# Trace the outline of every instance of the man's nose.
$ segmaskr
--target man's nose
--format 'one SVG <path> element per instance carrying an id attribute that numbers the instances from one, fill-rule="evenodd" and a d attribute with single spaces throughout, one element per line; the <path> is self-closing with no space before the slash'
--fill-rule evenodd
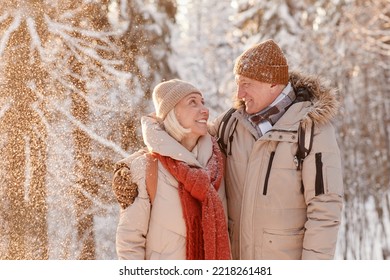
<path id="1" fill-rule="evenodd" d="M 246 94 L 245 90 L 240 86 L 237 86 L 237 98 L 240 99 L 244 98 Z"/>

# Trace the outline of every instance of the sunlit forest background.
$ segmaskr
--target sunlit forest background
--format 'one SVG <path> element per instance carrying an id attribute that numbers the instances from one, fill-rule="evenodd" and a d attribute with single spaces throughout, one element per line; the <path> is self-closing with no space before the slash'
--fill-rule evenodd
<path id="1" fill-rule="evenodd" d="M 384 0 L 141 0 L 0 0 L 0 259 L 116 259 L 115 236 L 119 207 L 110 187 L 114 163 L 142 146 L 139 117 L 152 111 L 151 92 L 157 83 L 170 78 L 181 78 L 198 86 L 204 93 L 213 118 L 230 106 L 234 88 L 233 66 L 235 58 L 246 48 L 271 37 L 283 48 L 292 69 L 321 76 L 338 88 L 342 107 L 335 124 L 343 159 L 345 191 L 345 204 L 336 255 L 336 259 L 390 259 L 390 0 Z"/>

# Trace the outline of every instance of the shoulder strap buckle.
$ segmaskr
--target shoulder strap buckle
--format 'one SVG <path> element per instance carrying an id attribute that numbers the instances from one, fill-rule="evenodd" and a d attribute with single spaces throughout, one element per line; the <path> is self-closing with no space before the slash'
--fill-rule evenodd
<path id="1" fill-rule="evenodd" d="M 305 123 L 301 122 L 301 123 L 298 130 L 298 146 L 296 154 L 294 158 L 294 161 L 297 167 L 297 170 L 301 170 L 303 162 L 306 157 L 310 152 L 312 148 L 313 143 L 314 125 L 314 121 L 310 121 Z"/>

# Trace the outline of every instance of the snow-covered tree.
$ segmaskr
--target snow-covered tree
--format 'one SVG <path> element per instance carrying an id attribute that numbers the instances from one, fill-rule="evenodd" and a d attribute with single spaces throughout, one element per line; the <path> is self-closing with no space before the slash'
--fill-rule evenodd
<path id="1" fill-rule="evenodd" d="M 297 46 L 293 49 L 299 69 L 327 78 L 339 91 L 339 96 L 343 106 L 335 123 L 338 130 L 339 144 L 341 149 L 344 165 L 345 201 L 343 224 L 340 233 L 337 257 L 344 259 L 389 259 L 389 226 L 387 222 L 389 214 L 389 153 L 389 97 L 388 93 L 389 69 L 388 63 L 389 59 L 389 1 L 302 1 L 306 8 L 295 14 L 304 31 Z"/>
<path id="2" fill-rule="evenodd" d="M 203 1 L 181 1 L 179 7 L 180 12 L 177 20 L 180 29 L 175 34 L 173 47 L 175 52 L 174 61 L 172 61 L 177 69 L 181 78 L 190 82 L 197 86 L 204 93 L 206 103 L 210 108 L 211 119 L 231 105 L 232 87 L 234 81 L 232 73 L 234 60 L 237 53 L 238 45 L 234 36 L 232 36 L 234 29 L 232 20 L 235 10 L 230 0 L 222 1 Z"/>
<path id="3" fill-rule="evenodd" d="M 163 78 L 172 75 L 172 70 L 166 62 L 169 56 L 170 25 L 173 17 L 165 3 L 158 3 L 154 1 L 106 0 L 86 1 L 67 0 L 52 1 L 19 0 L 15 1 L 0 1 L 0 82 L 0 149 L 4 159 L 0 164 L 0 259 L 78 259 L 115 258 L 115 234 L 117 207 L 111 191 L 112 162 L 127 155 L 139 146 L 139 124 L 131 120 L 129 116 L 140 116 L 150 109 L 150 89 Z"/>
<path id="4" fill-rule="evenodd" d="M 287 53 L 289 46 L 296 44 L 299 41 L 297 37 L 301 35 L 302 29 L 297 23 L 295 15 L 299 9 L 299 1 L 284 0 L 270 1 L 253 1 L 237 0 L 238 9 L 238 13 L 235 19 L 235 24 L 237 29 L 236 33 L 240 36 L 245 48 L 270 38 L 274 39 Z"/>
<path id="5" fill-rule="evenodd" d="M 47 151 L 46 147 L 47 131 L 44 123 L 38 112 L 40 106 L 38 96 L 33 92 L 37 90 L 44 94 L 48 73 L 41 61 L 43 54 L 42 45 L 46 41 L 47 27 L 44 23 L 45 19 L 44 15 L 41 11 L 43 6 L 38 0 L 24 5 L 18 1 L 13 2 L 2 1 L 0 5 L 1 11 L 1 22 L 0 29 L 2 34 L 0 43 L 1 67 L 1 86 L 0 90 L 1 110 L 0 130 L 2 141 L 0 148 L 3 160 L 1 164 L 1 228 L 1 257 L 9 259 L 48 258 L 47 212 L 45 180 Z M 44 34 L 42 39 L 36 34 Z"/>
<path id="6" fill-rule="evenodd" d="M 340 140 L 345 162 L 346 201 L 345 214 L 345 239 L 347 243 L 343 250 L 343 257 L 350 259 L 390 259 L 390 231 L 389 227 L 390 203 L 389 197 L 390 193 L 390 136 L 390 97 L 388 87 L 390 72 L 389 62 L 390 58 L 390 2 L 385 0 L 378 1 L 353 1 L 342 8 L 343 16 L 341 22 L 343 29 L 343 36 L 338 38 L 338 58 L 334 67 L 338 70 L 332 71 L 332 75 L 337 82 L 343 97 L 343 121 L 339 123 L 341 135 Z"/>

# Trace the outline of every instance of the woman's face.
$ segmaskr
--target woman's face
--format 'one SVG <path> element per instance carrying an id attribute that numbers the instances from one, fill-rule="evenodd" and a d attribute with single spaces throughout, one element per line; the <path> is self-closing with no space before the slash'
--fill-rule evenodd
<path id="1" fill-rule="evenodd" d="M 207 123 L 209 116 L 209 111 L 207 107 L 205 107 L 204 100 L 201 94 L 197 93 L 191 93 L 180 100 L 175 107 L 175 111 L 176 117 L 180 124 L 185 128 L 192 129 L 188 136 L 197 138 L 201 136 L 206 135 L 208 131 L 207 127 Z"/>

